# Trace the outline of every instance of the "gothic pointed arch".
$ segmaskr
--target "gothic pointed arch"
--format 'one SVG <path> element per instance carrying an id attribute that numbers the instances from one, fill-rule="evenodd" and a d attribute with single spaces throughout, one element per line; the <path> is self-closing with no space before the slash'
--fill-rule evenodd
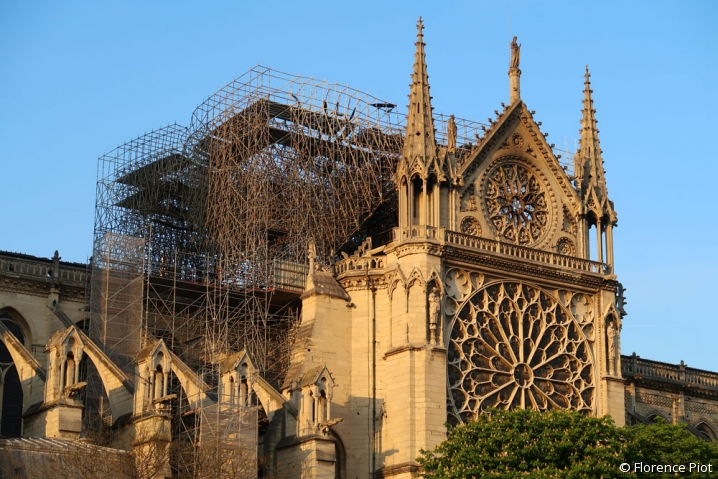
<path id="1" fill-rule="evenodd" d="M 407 290 L 411 288 L 416 282 L 420 287 L 425 288 L 426 286 L 426 281 L 422 272 L 418 267 L 414 267 L 408 277 L 406 281 L 406 286 Z"/>
<path id="2" fill-rule="evenodd" d="M 29 324 L 22 313 L 14 307 L 8 307 L 0 308 L 0 320 L 8 326 L 16 337 L 25 345 L 33 344 L 33 333 Z M 16 327 L 16 331 L 12 329 Z M 20 334 L 22 338 L 19 337 Z"/>
<path id="3" fill-rule="evenodd" d="M 405 292 L 407 285 L 406 278 L 401 270 L 401 268 L 397 265 L 394 271 L 392 272 L 388 282 L 387 293 L 391 301 L 393 297 L 395 289 L 400 285 Z"/>
<path id="4" fill-rule="evenodd" d="M 710 441 L 718 441 L 718 434 L 715 432 L 718 431 L 715 427 L 710 425 L 706 420 L 700 422 L 694 426 L 698 433 L 700 438 Z"/>
<path id="5" fill-rule="evenodd" d="M 18 369 L 19 364 L 24 362 L 16 350 L 23 349 L 29 334 L 29 328 L 23 317 L 14 308 L 5 308 L 0 311 L 0 323 L 2 327 L 0 331 L 2 338 L 0 344 L 0 436 L 11 437 L 19 437 L 22 432 L 22 416 L 26 393 L 24 389 Z M 16 342 L 18 347 L 14 348 L 6 343 L 7 341 Z M 34 359 L 27 352 L 28 360 Z"/>
<path id="6" fill-rule="evenodd" d="M 433 281 L 435 285 L 439 287 L 443 291 L 445 290 L 444 285 L 439 272 L 434 266 L 429 270 L 426 281 L 427 284 Z"/>
<path id="7" fill-rule="evenodd" d="M 619 329 L 622 327 L 621 319 L 620 321 L 621 316 L 616 308 L 615 303 L 610 303 L 605 309 L 603 316 L 605 325 L 608 321 L 612 320 L 616 321 L 616 324 Z"/>

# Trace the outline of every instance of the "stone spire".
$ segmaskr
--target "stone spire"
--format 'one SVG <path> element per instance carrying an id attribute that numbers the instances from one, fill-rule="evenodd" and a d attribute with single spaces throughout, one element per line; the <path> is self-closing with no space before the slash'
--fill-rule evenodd
<path id="1" fill-rule="evenodd" d="M 582 198 L 586 201 L 592 200 L 593 204 L 590 206 L 598 216 L 609 215 L 612 209 L 609 203 L 600 145 L 593 101 L 590 80 L 590 74 L 587 65 L 585 75 L 583 95 L 583 104 L 580 133 L 580 146 L 576 156 L 574 167 L 575 169 L 576 185 Z"/>
<path id="2" fill-rule="evenodd" d="M 437 148 L 432 113 L 430 90 L 428 79 L 423 37 L 423 22 L 420 16 L 417 26 L 417 36 L 416 47 L 409 98 L 408 113 L 406 121 L 406 135 L 402 155 L 410 174 L 418 171 L 422 178 L 427 178 L 430 166 L 437 158 Z"/>

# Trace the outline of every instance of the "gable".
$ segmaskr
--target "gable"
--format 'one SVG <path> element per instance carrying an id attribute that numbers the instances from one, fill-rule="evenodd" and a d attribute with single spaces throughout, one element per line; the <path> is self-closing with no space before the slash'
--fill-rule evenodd
<path id="1" fill-rule="evenodd" d="M 577 255 L 577 216 L 580 212 L 581 201 L 567 173 L 560 164 L 537 124 L 523 102 L 517 102 L 500 114 L 459 171 L 464 183 L 458 191 L 458 223 L 463 233 L 496 239 L 519 245 L 572 255 Z"/>

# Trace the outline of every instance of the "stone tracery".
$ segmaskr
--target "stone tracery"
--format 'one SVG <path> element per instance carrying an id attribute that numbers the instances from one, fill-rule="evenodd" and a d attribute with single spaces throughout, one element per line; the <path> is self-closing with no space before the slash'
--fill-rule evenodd
<path id="1" fill-rule="evenodd" d="M 534 286 L 512 282 L 491 284 L 479 290 L 464 303 L 455 317 L 448 342 L 449 419 L 457 423 L 468 422 L 486 408 L 572 409 L 587 412 L 593 410 L 595 384 L 592 359 L 589 344 L 570 312 L 549 295 Z"/>
<path id="2" fill-rule="evenodd" d="M 534 245 L 543 237 L 548 228 L 550 213 L 549 205 L 546 196 L 546 189 L 538 175 L 523 165 L 516 162 L 510 161 L 502 163 L 495 167 L 488 174 L 484 183 L 484 203 L 488 219 L 502 238 L 516 244 L 525 245 Z"/>
<path id="3" fill-rule="evenodd" d="M 461 232 L 465 234 L 476 236 L 481 236 L 482 232 L 480 223 L 475 217 L 471 216 L 466 216 L 461 222 Z"/>

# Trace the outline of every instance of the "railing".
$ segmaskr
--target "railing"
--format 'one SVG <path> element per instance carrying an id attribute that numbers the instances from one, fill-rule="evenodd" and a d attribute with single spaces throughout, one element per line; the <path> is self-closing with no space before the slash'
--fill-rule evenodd
<path id="1" fill-rule="evenodd" d="M 376 269 L 383 269 L 385 263 L 384 258 L 378 257 L 351 257 L 340 261 L 335 264 L 335 268 L 336 274 L 341 274 L 350 271 L 356 271 Z"/>
<path id="2" fill-rule="evenodd" d="M 52 274 L 53 266 L 51 262 L 48 263 L 26 259 L 6 257 L 0 257 L 0 272 L 7 274 L 37 278 L 52 279 Z M 86 272 L 78 267 L 76 268 L 60 265 L 59 272 L 59 280 L 63 281 L 79 283 L 84 283 L 86 279 Z"/>
<path id="3" fill-rule="evenodd" d="M 539 250 L 503 242 L 478 237 L 447 230 L 444 233 L 444 238 L 446 243 L 464 247 L 465 248 L 489 252 L 537 262 L 551 265 L 594 273 L 603 274 L 606 270 L 606 265 L 596 262 L 584 259 Z"/>
<path id="4" fill-rule="evenodd" d="M 438 241 L 442 241 L 440 230 L 444 229 L 426 225 L 413 225 L 413 226 L 401 228 L 393 228 L 393 234 L 394 240 L 421 239 L 426 239 Z"/>
<path id="5" fill-rule="evenodd" d="M 635 355 L 621 357 L 621 368 L 623 376 L 640 376 L 647 379 L 651 379 L 663 381 L 683 383 L 710 389 L 718 390 L 718 373 L 711 372 L 687 367 L 682 363 L 679 365 L 674 365 L 643 359 Z"/>

